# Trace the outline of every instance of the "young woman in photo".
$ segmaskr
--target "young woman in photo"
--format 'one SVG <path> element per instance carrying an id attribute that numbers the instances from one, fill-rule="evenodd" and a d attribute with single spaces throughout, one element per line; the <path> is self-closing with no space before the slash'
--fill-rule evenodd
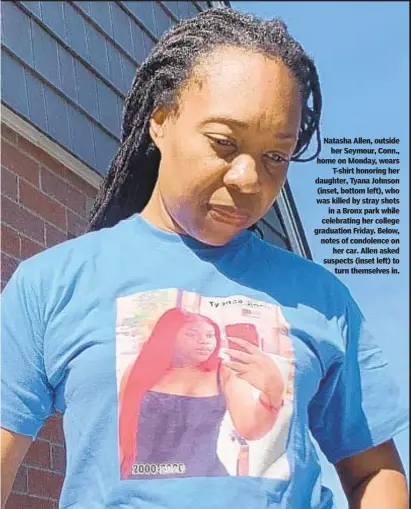
<path id="1" fill-rule="evenodd" d="M 246 343 L 240 338 L 231 337 L 229 341 L 242 345 L 242 351 L 228 349 L 229 360 L 222 362 L 219 356 L 221 348 L 221 335 L 218 325 L 207 317 L 174 308 L 164 313 L 159 319 L 137 358 L 122 379 L 120 394 L 120 417 L 119 421 L 122 477 L 128 477 L 132 472 L 133 463 L 150 464 L 183 464 L 184 476 L 219 476 L 228 474 L 217 455 L 217 443 L 219 430 L 225 413 L 228 408 L 237 433 L 245 440 L 256 440 L 265 435 L 274 425 L 282 405 L 284 383 L 278 367 L 268 355 L 255 346 Z M 253 397 L 251 387 L 258 389 L 260 393 L 258 400 Z"/>

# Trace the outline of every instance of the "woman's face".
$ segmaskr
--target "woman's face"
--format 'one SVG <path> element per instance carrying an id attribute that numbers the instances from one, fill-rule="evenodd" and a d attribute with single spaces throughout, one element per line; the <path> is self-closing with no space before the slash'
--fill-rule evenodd
<path id="1" fill-rule="evenodd" d="M 161 228 L 186 234 L 210 245 L 222 245 L 263 217 L 273 203 L 286 179 L 289 160 L 295 147 L 301 119 L 301 97 L 298 83 L 283 63 L 238 48 L 224 47 L 215 51 L 196 66 L 189 84 L 180 93 L 178 113 L 160 108 L 155 111 L 151 120 L 150 133 L 161 153 L 159 176 L 153 195 L 142 215 Z"/>
<path id="2" fill-rule="evenodd" d="M 214 328 L 212 325 L 204 321 L 198 320 L 183 325 L 178 332 L 175 342 L 173 360 L 173 365 L 184 366 L 197 366 L 201 363 L 207 361 L 217 346 L 217 340 Z"/>

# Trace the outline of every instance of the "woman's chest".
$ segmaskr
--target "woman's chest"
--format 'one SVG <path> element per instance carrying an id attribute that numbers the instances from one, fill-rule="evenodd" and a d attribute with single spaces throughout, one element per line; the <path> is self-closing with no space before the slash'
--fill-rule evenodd
<path id="1" fill-rule="evenodd" d="M 169 394 L 192 396 L 193 397 L 205 397 L 218 395 L 219 390 L 217 375 L 217 371 L 205 372 L 200 369 L 189 369 L 191 370 L 175 369 L 171 368 L 161 379 L 159 382 L 152 386 L 152 390 Z"/>

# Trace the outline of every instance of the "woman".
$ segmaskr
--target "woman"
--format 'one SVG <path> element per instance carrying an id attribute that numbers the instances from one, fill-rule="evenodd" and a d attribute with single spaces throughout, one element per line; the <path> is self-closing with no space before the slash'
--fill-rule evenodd
<path id="1" fill-rule="evenodd" d="M 337 470 L 352 508 L 407 508 L 407 491 L 404 472 L 391 438 L 407 424 L 407 413 L 400 409 L 398 392 L 377 345 L 366 329 L 364 318 L 346 287 L 322 267 L 263 242 L 250 231 L 271 206 L 285 183 L 289 161 L 313 160 L 319 153 L 321 101 L 319 78 L 313 62 L 279 20 L 262 20 L 224 8 L 209 10 L 170 29 L 139 68 L 125 103 L 121 144 L 104 181 L 91 215 L 91 233 L 49 250 L 21 264 L 3 293 L 2 346 L 2 500 L 6 499 L 21 460 L 48 415 L 56 409 L 63 412 L 67 454 L 67 472 L 60 502 L 61 509 L 138 507 L 176 509 L 276 508 L 289 509 L 329 509 L 334 507 L 332 493 L 321 485 L 321 468 L 314 439 Z M 117 385 L 115 375 L 115 327 L 118 302 L 126 295 L 178 288 L 212 297 L 240 296 L 279 306 L 289 325 L 294 354 L 294 400 L 287 418 L 286 453 L 280 458 L 272 454 L 273 445 L 263 437 L 254 459 L 259 476 L 219 476 L 149 481 L 121 480 L 118 455 Z M 318 144 L 311 157 L 303 158 L 314 137 Z"/>
<path id="2" fill-rule="evenodd" d="M 275 423 L 282 403 L 283 382 L 281 373 L 270 357 L 257 348 L 252 353 L 242 352 L 242 368 L 248 367 L 245 380 L 234 376 L 241 371 L 228 367 L 240 355 L 234 348 L 227 351 L 231 360 L 222 365 L 219 356 L 221 341 L 219 327 L 207 317 L 174 308 L 161 315 L 149 338 L 144 344 L 137 359 L 123 377 L 120 394 L 120 416 L 119 421 L 122 477 L 127 477 L 133 472 L 141 478 L 145 471 L 140 472 L 133 463 L 156 465 L 167 463 L 184 465 L 184 476 L 214 476 L 229 475 L 217 456 L 217 441 L 221 423 L 228 406 L 236 431 L 245 439 L 255 440 L 266 434 Z M 259 399 L 255 400 L 251 391 L 251 385 L 261 391 Z M 259 370 L 259 378 L 255 381 L 250 374 Z M 146 476 L 151 478 L 162 474 L 155 472 Z M 242 338 L 228 338 L 234 343 Z M 236 397 L 240 391 L 242 395 L 241 400 Z M 269 387 L 268 394 L 262 392 Z M 164 472 L 169 477 L 174 476 Z"/>

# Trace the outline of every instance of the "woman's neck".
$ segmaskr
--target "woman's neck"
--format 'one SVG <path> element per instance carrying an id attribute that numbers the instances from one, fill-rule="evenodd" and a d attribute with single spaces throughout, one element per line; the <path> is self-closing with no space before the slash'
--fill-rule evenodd
<path id="1" fill-rule="evenodd" d="M 160 192 L 156 184 L 151 197 L 149 201 L 141 213 L 141 215 L 146 221 L 160 229 L 168 232 L 182 234 L 184 233 L 175 222 L 167 211 L 162 199 Z"/>

